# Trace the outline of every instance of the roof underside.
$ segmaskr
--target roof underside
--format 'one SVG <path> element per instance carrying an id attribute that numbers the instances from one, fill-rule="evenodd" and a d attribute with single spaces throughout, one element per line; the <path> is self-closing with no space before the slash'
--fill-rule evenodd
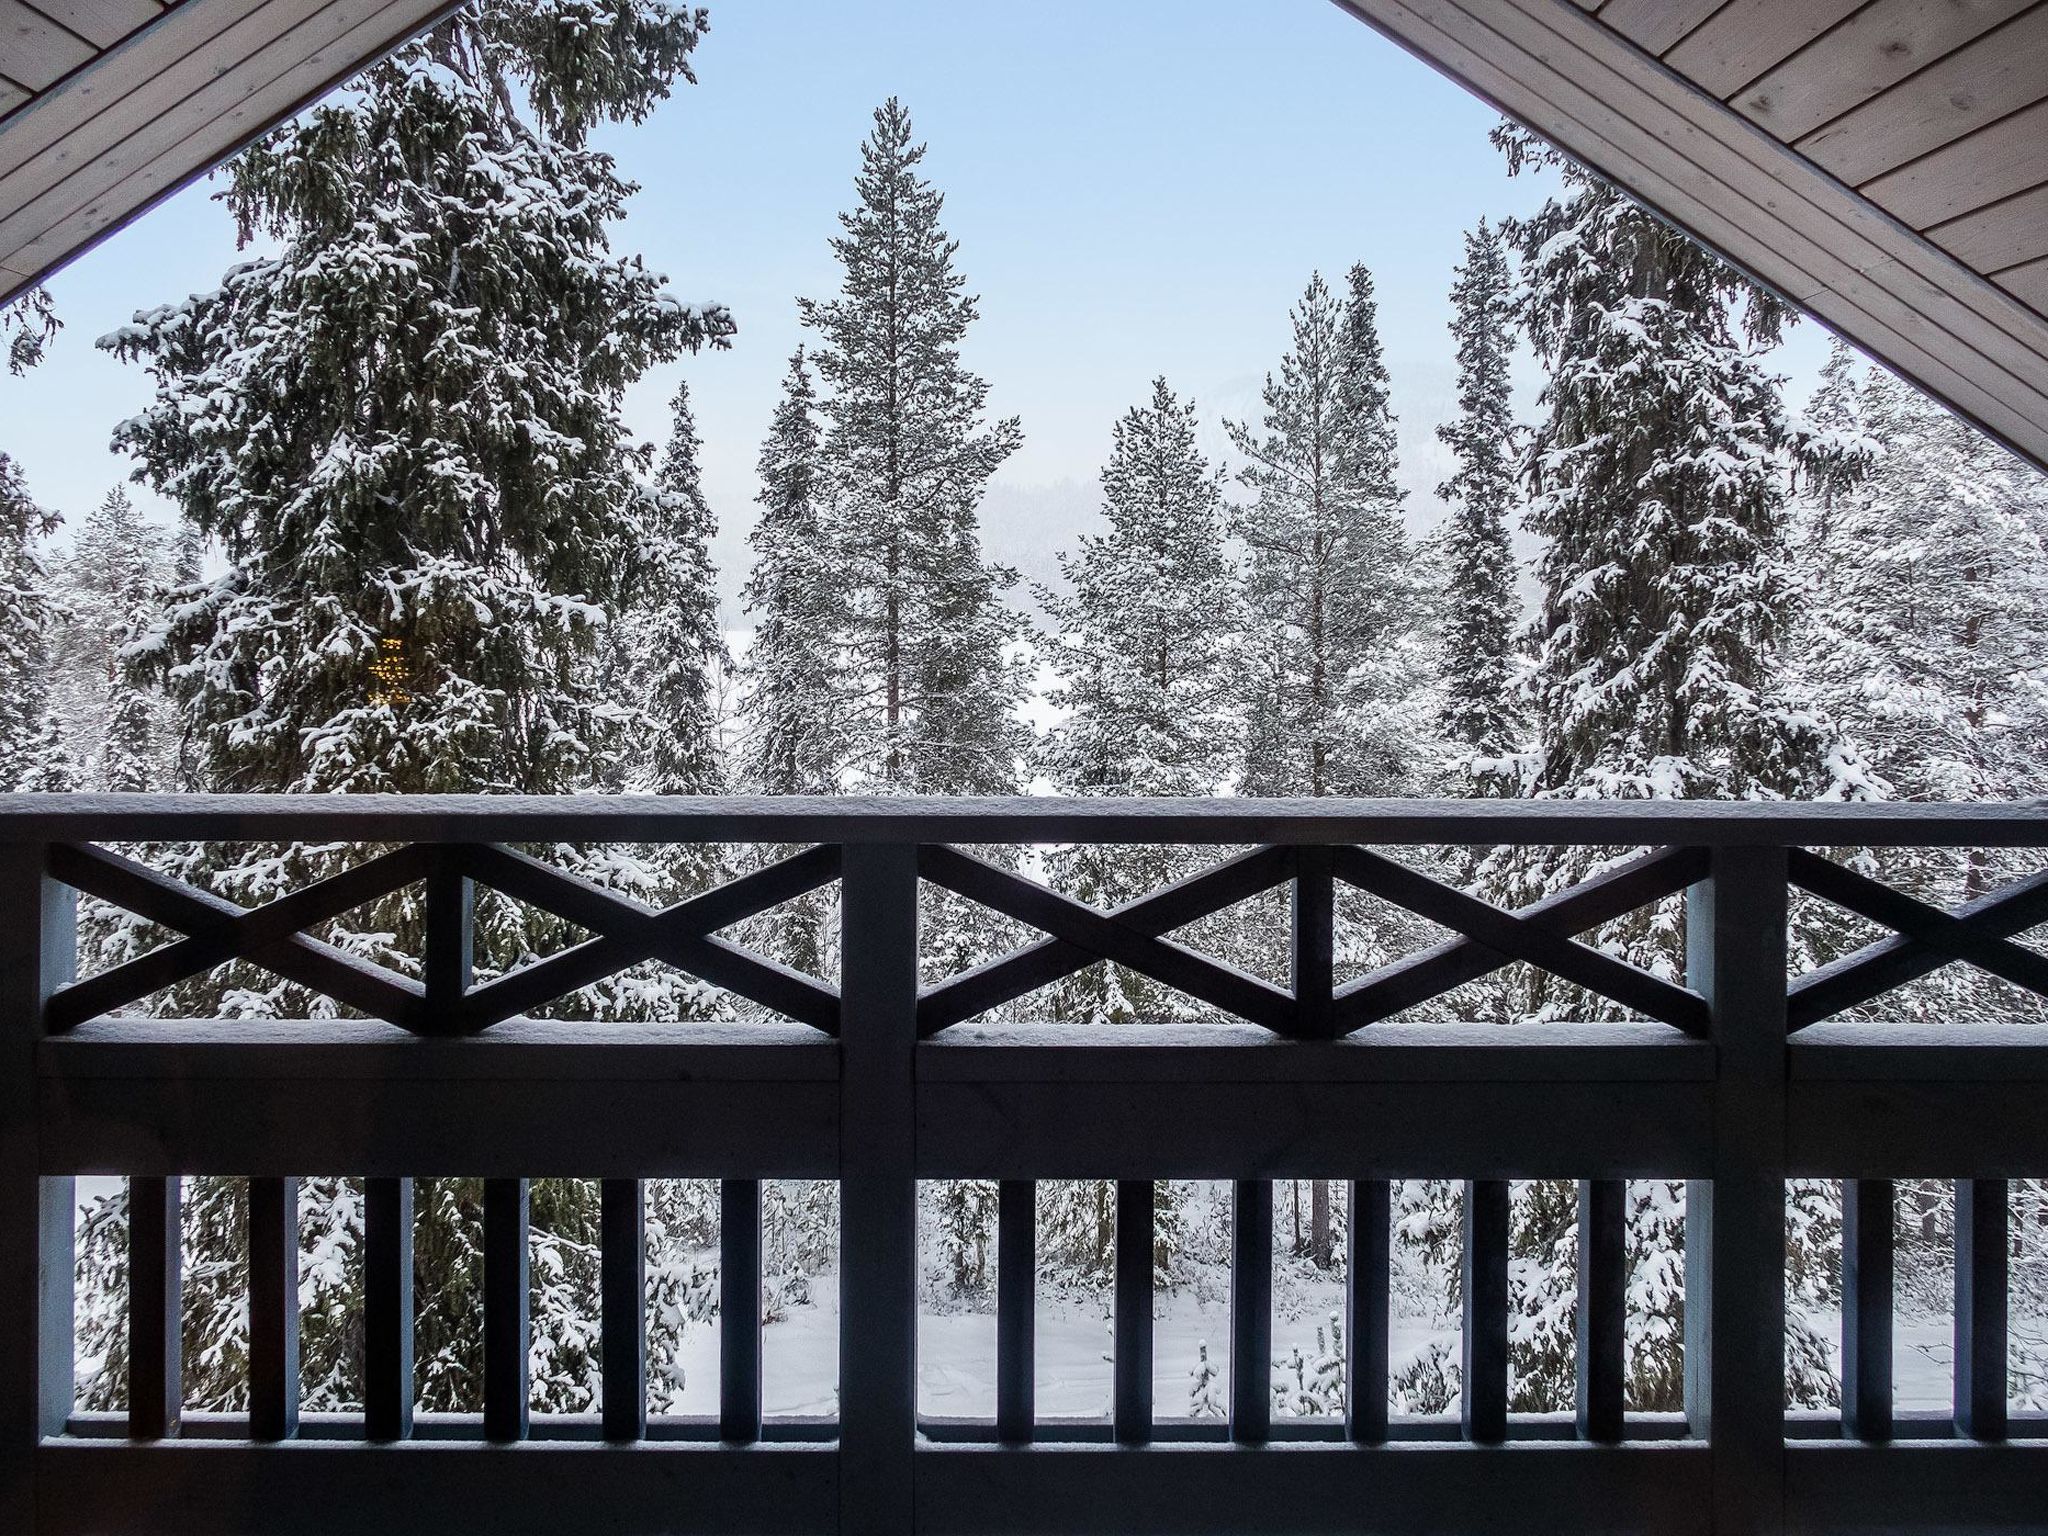
<path id="1" fill-rule="evenodd" d="M 2034 460 L 2048 465 L 2048 0 L 1337 0 L 1338 4 L 1616 182 L 1817 318 Z M 453 7 L 441 0 L 0 0 L 0 302 L 20 292 Z"/>

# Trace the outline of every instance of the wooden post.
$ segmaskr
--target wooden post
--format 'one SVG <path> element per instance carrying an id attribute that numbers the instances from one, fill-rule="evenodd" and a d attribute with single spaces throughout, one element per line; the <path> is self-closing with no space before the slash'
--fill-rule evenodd
<path id="1" fill-rule="evenodd" d="M 1151 1179 L 1125 1179 L 1116 1182 L 1114 1338 L 1113 1357 L 1113 1430 L 1117 1444 L 1131 1446 L 1148 1445 L 1152 1435 L 1154 1350 L 1153 1332 L 1155 1213 L 1155 1186 Z"/>
<path id="2" fill-rule="evenodd" d="M 463 1028 L 463 1000 L 472 982 L 474 943 L 472 882 L 460 872 L 454 847 L 438 848 L 426 884 L 423 980 L 426 999 L 425 1019 L 428 1032 L 439 1034 L 459 1033 Z"/>
<path id="3" fill-rule="evenodd" d="M 1332 849 L 1326 845 L 1304 845 L 1295 849 L 1296 875 L 1293 883 L 1291 969 L 1297 1032 L 1306 1038 L 1328 1038 L 1333 1029 L 1334 953 L 1334 890 Z"/>
<path id="4" fill-rule="evenodd" d="M 721 1186 L 721 1285 L 720 1336 L 721 1362 L 720 1439 L 737 1444 L 750 1444 L 760 1439 L 762 1430 L 762 1289 L 763 1279 L 761 1189 L 758 1179 L 725 1179 Z"/>
<path id="5" fill-rule="evenodd" d="M 1982 1441 L 2003 1441 L 2008 1433 L 2009 1190 L 2003 1179 L 1957 1180 L 1955 1212 L 1956 1258 L 1954 1326 L 1955 1333 L 1953 1407 L 1958 1434 Z"/>
<path id="6" fill-rule="evenodd" d="M 524 1178 L 485 1178 L 484 1183 L 484 1436 L 489 1441 L 512 1442 L 527 1438 L 530 1416 L 528 1341 L 530 1317 L 530 1183 Z"/>
<path id="7" fill-rule="evenodd" d="M 52 991 L 73 979 L 75 960 L 75 902 L 72 891 L 47 878 L 43 844 L 0 844 L 0 1530 L 37 1530 L 36 1442 L 61 1433 L 72 1408 L 74 1180 L 39 1177 L 36 1052 L 44 1032 L 43 1005 Z"/>
<path id="8" fill-rule="evenodd" d="M 897 1536 L 913 1527 L 913 1461 L 915 1448 L 916 1252 L 915 1095 L 918 876 L 914 844 L 852 844 L 845 849 L 842 876 L 841 1169 L 842 1177 L 840 1507 L 842 1536 Z"/>
<path id="9" fill-rule="evenodd" d="M 1733 847 L 1711 849 L 1708 878 L 1687 892 L 1688 981 L 1707 998 L 1718 1067 L 1711 1180 L 1690 1182 L 1687 1194 L 1685 1400 L 1692 1433 L 1709 1441 L 1713 1529 L 1722 1533 L 1779 1533 L 1784 1525 L 1784 1324 L 1786 1092 L 1786 854 L 1782 847 Z"/>
<path id="10" fill-rule="evenodd" d="M 1007 1444 L 1029 1444 L 1035 1432 L 1035 1334 L 1036 1182 L 1006 1179 L 999 1184 L 997 1396 L 997 1436 Z"/>
<path id="11" fill-rule="evenodd" d="M 647 1410 L 646 1341 L 645 1221 L 643 1187 L 639 1179 L 603 1179 L 600 1186 L 600 1284 L 602 1376 L 601 1421 L 604 1440 L 627 1444 L 645 1437 Z M 721 1329 L 730 1325 L 729 1316 L 721 1319 Z"/>
<path id="12" fill-rule="evenodd" d="M 1627 1272 L 1627 1209 L 1625 1180 L 1598 1180 L 1578 1183 L 1578 1270 L 1576 1419 L 1580 1438 L 1597 1442 L 1617 1442 L 1623 1438 L 1625 1331 Z"/>
<path id="13" fill-rule="evenodd" d="M 155 1440 L 179 1434 L 182 1416 L 182 1326 L 181 1181 L 176 1177 L 137 1177 L 129 1179 L 129 1434 L 136 1440 Z"/>
<path id="14" fill-rule="evenodd" d="M 300 1404 L 300 1349 L 298 1180 L 290 1177 L 257 1177 L 248 1182 L 250 1436 L 253 1441 L 281 1441 L 298 1435 Z"/>
<path id="15" fill-rule="evenodd" d="M 1270 1181 L 1241 1179 L 1234 1184 L 1232 1217 L 1230 1429 L 1233 1442 L 1243 1445 L 1264 1444 L 1269 1437 L 1272 1395 L 1272 1303 L 1273 1193 Z"/>
<path id="16" fill-rule="evenodd" d="M 1843 1181 L 1841 1390 L 1844 1433 L 1849 1438 L 1882 1442 L 1892 1437 L 1893 1395 L 1894 1187 L 1890 1179 Z"/>
<path id="17" fill-rule="evenodd" d="M 1347 1242 L 1346 1327 L 1347 1384 L 1346 1407 L 1347 1437 L 1357 1444 L 1382 1444 L 1387 1439 L 1388 1419 L 1391 1294 L 1391 1186 L 1388 1180 L 1350 1182 Z"/>
<path id="18" fill-rule="evenodd" d="M 1463 1313 L 1461 1418 L 1464 1438 L 1479 1444 L 1499 1444 L 1506 1440 L 1508 1385 L 1510 1186 L 1505 1180 L 1473 1180 L 1465 1183 L 1463 1219 L 1462 1270 Z"/>
<path id="19" fill-rule="evenodd" d="M 365 1290 L 365 1435 L 372 1442 L 404 1440 L 412 1436 L 415 1400 L 413 1250 L 414 1216 L 414 1184 L 409 1178 L 371 1178 L 365 1180 L 364 1286 Z"/>

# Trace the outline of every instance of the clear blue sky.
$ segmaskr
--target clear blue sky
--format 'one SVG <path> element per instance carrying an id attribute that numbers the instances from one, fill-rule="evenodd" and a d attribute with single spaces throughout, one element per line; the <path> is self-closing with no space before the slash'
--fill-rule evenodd
<path id="1" fill-rule="evenodd" d="M 1376 272 L 1413 522 L 1428 523 L 1445 466 L 1433 432 L 1454 398 L 1447 291 L 1463 232 L 1479 217 L 1528 210 L 1543 185 L 1510 179 L 1486 139 L 1492 111 L 1324 0 L 860 0 L 711 0 L 712 30 L 696 58 L 698 77 L 644 125 L 604 137 L 640 190 L 614 241 L 667 273 L 681 298 L 725 301 L 741 325 L 735 347 L 650 374 L 627 399 L 633 429 L 658 440 L 678 370 L 693 384 L 727 593 L 742 579 L 755 457 L 787 356 L 802 338 L 794 299 L 829 294 L 837 276 L 827 248 L 875 105 L 895 93 L 910 106 L 983 318 L 966 343 L 967 361 L 992 382 L 994 411 L 1022 416 L 1027 444 L 1000 476 L 985 513 L 990 550 L 1038 575 L 1094 516 L 1094 480 L 1114 419 L 1161 373 L 1200 401 L 1218 452 L 1217 417 L 1254 414 L 1259 381 L 1286 345 L 1286 312 L 1314 268 L 1333 275 L 1362 259 Z M 37 498 L 76 519 L 130 469 L 107 448 L 111 426 L 147 400 L 145 374 L 95 351 L 91 342 L 138 309 L 212 287 L 235 256 L 229 224 L 202 182 L 86 256 L 50 284 L 67 327 L 48 362 L 23 381 L 0 376 L 0 448 L 17 457 Z M 1811 325 L 1797 330 L 1783 363 L 1802 397 L 1824 347 Z"/>

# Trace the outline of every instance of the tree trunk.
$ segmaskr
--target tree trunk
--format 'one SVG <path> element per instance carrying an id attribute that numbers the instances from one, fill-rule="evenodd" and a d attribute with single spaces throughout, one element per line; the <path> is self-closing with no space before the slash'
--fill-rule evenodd
<path id="1" fill-rule="evenodd" d="M 1311 1182 L 1311 1209 L 1309 1243 L 1309 1257 L 1316 1268 L 1326 1270 L 1331 1267 L 1333 1256 L 1332 1220 L 1330 1180 L 1317 1179 Z"/>

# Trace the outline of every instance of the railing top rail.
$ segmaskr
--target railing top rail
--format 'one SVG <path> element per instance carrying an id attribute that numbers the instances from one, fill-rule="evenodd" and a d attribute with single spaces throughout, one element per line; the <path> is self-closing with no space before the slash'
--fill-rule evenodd
<path id="1" fill-rule="evenodd" d="M 1749 845 L 2048 846 L 2048 799 L 1970 803 L 1880 803 L 1362 799 L 950 797 L 785 797 L 0 794 L 0 841 L 291 840 L 309 838 L 399 842 L 682 842 L 1241 843 Z"/>

